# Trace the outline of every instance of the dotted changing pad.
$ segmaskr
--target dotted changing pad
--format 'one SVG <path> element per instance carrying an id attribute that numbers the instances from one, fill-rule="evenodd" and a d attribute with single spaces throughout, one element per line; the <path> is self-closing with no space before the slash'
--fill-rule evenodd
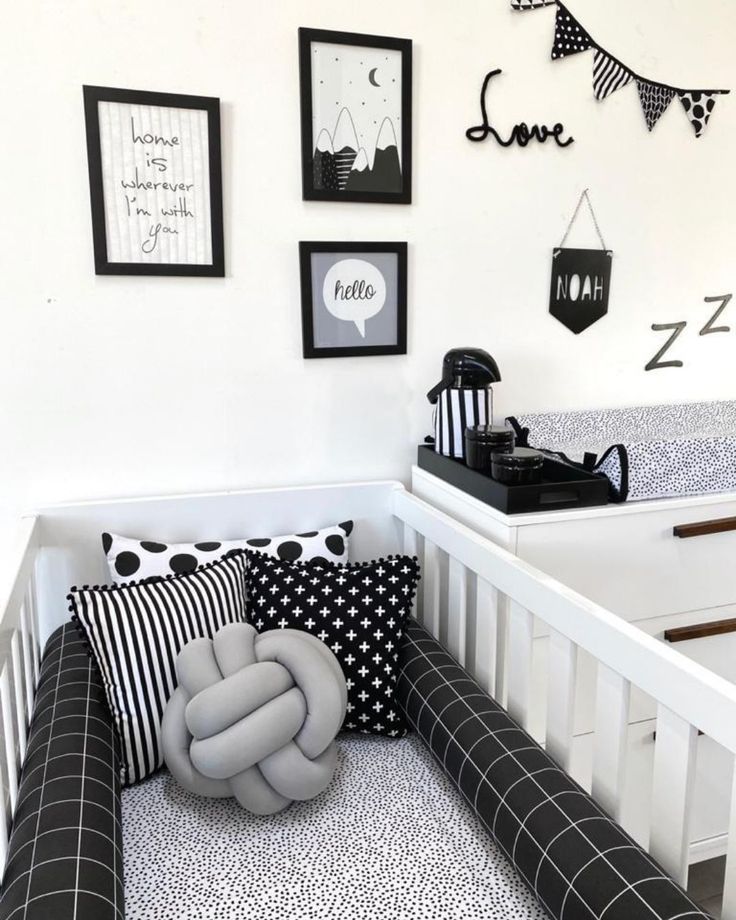
<path id="1" fill-rule="evenodd" d="M 736 401 L 713 402 L 603 410 L 531 414 L 508 419 L 524 435 L 516 441 L 540 449 L 564 453 L 570 460 L 582 462 L 586 453 L 598 456 L 593 471 L 605 474 L 611 482 L 615 500 L 640 500 L 732 491 L 736 489 Z"/>
<path id="2" fill-rule="evenodd" d="M 204 799 L 185 792 L 165 770 L 137 786 L 122 791 L 126 920 L 272 920 L 415 920 L 429 917 L 444 920 L 541 920 L 547 916 L 415 734 L 400 740 L 346 735 L 338 739 L 339 757 L 335 778 L 326 791 L 312 802 L 298 803 L 276 816 L 262 817 L 249 814 L 232 799 Z"/>

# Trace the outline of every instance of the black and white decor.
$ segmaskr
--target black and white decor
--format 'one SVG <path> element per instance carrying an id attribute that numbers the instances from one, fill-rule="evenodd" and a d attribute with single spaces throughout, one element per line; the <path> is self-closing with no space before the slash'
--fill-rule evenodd
<path id="1" fill-rule="evenodd" d="M 305 242 L 300 242 L 300 260 L 303 354 L 305 358 L 335 357 L 407 354 L 407 244 L 403 242 Z"/>
<path id="2" fill-rule="evenodd" d="M 96 274 L 224 276 L 223 217 L 220 142 L 220 106 L 217 98 L 140 91 L 84 85 L 84 99 Z"/>
<path id="3" fill-rule="evenodd" d="M 560 920 L 632 920 L 637 919 L 708 920 L 708 915 L 694 904 L 665 872 L 607 815 L 497 703 L 485 694 L 478 685 L 422 627 L 411 621 L 404 640 L 397 695 L 409 725 L 421 736 L 444 770 L 549 915 Z"/>
<path id="4" fill-rule="evenodd" d="M 277 628 L 292 628 L 309 632 L 328 645 L 339 661 L 346 678 L 348 695 L 345 729 L 396 737 L 404 734 L 405 727 L 393 701 L 399 649 L 419 577 L 419 563 L 414 557 L 400 556 L 346 566 L 324 566 L 312 563 L 286 563 L 249 551 L 246 578 L 248 593 L 248 617 L 259 632 Z"/>
<path id="5" fill-rule="evenodd" d="M 186 904 L 188 918 L 210 918 L 216 901 L 218 918 L 237 920 L 407 920 L 481 917 L 485 920 L 544 920 L 547 916 L 465 803 L 416 733 L 399 740 L 359 735 L 337 737 L 338 761 L 333 781 L 317 799 L 293 803 L 288 809 L 265 820 L 238 806 L 236 800 L 198 797 L 187 792 L 165 771 L 122 794 L 126 907 L 131 920 L 170 920 L 172 903 Z M 193 884 L 193 865 L 205 868 L 208 884 Z"/>
<path id="6" fill-rule="evenodd" d="M 41 662 L 38 686 L 5 871 L 0 892 L 0 915 L 1 919 L 50 920 L 73 917 L 79 920 L 124 920 L 123 847 L 120 800 L 120 744 L 97 667 L 75 626 L 69 623 L 57 629 L 49 639 Z"/>
<path id="7" fill-rule="evenodd" d="M 508 419 L 516 431 L 518 444 L 562 453 L 573 461 L 585 463 L 596 472 L 606 475 L 611 483 L 613 496 L 621 502 L 724 492 L 736 490 L 736 469 L 732 461 L 736 448 L 736 401 L 724 401 L 677 405 L 643 406 L 630 408 L 531 414 Z"/>
<path id="8" fill-rule="evenodd" d="M 469 428 L 492 425 L 492 393 L 490 387 L 474 389 L 455 387 L 447 387 L 439 394 L 435 408 L 433 421 L 435 448 L 437 452 L 445 456 L 465 461 L 466 457 L 465 430 Z"/>
<path id="9" fill-rule="evenodd" d="M 589 189 L 582 192 L 559 247 L 553 249 L 549 313 L 576 335 L 588 328 L 607 314 L 609 302 L 613 252 L 606 247 L 589 195 Z M 565 244 L 580 211 L 583 201 L 585 201 L 601 245 L 600 249 L 565 248 Z"/>
<path id="10" fill-rule="evenodd" d="M 648 130 L 652 131 L 675 97 L 679 99 L 697 138 L 702 136 L 714 109 L 717 97 L 730 93 L 728 89 L 695 89 L 673 86 L 646 78 L 635 72 L 599 45 L 560 0 L 511 0 L 512 9 L 518 11 L 538 9 L 549 6 L 556 7 L 555 29 L 551 56 L 554 61 L 590 50 L 594 50 L 593 69 L 593 89 L 596 100 L 602 101 L 618 90 L 632 82 L 636 83 L 640 103 Z"/>
<path id="11" fill-rule="evenodd" d="M 122 783 L 129 786 L 163 766 L 163 756 L 160 740 L 161 725 L 164 709 L 176 686 L 175 660 L 187 641 L 201 637 L 211 638 L 225 624 L 246 620 L 245 581 L 246 556 L 238 550 L 234 556 L 187 573 L 153 581 L 116 586 L 72 588 L 68 598 L 73 619 L 79 624 L 99 667 L 108 702 L 122 746 Z"/>
<path id="12" fill-rule="evenodd" d="M 132 578 L 140 580 L 190 572 L 198 567 L 217 560 L 236 550 L 257 549 L 265 554 L 288 561 L 309 560 L 337 563 L 348 562 L 349 538 L 353 528 L 353 521 L 347 521 L 332 527 L 295 534 L 221 541 L 203 540 L 193 543 L 170 543 L 149 539 L 141 540 L 108 533 L 102 533 L 102 542 L 112 582 L 122 584 Z"/>
<path id="13" fill-rule="evenodd" d="M 411 203 L 411 112 L 412 44 L 410 40 L 301 28 L 299 34 L 301 94 L 303 198 L 316 200 Z"/>
<path id="14" fill-rule="evenodd" d="M 462 915 L 540 920 L 540 902 L 556 920 L 605 915 L 606 920 L 708 918 L 660 868 L 633 842 L 467 674 L 426 631 L 411 620 L 401 644 L 395 702 L 417 732 L 403 739 L 341 737 L 337 779 L 322 796 L 266 819 L 248 814 L 230 799 L 212 800 L 189 795 L 165 772 L 121 793 L 118 771 L 118 743 L 97 668 L 88 657 L 72 623 L 57 629 L 45 652 L 0 899 L 0 918 L 38 920 L 66 916 L 99 920 L 150 920 L 179 915 L 185 901 L 193 917 L 205 915 L 214 903 L 223 912 L 250 920 L 280 919 L 311 906 L 315 920 L 347 916 L 361 920 L 396 916 L 396 904 L 406 905 L 405 917 Z M 283 866 L 276 887 L 272 867 Z"/>

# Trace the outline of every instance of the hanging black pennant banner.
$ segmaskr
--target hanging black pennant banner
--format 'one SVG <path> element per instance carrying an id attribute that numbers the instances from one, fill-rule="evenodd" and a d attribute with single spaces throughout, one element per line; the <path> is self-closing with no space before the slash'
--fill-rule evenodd
<path id="1" fill-rule="evenodd" d="M 586 51 L 593 47 L 591 38 L 564 6 L 558 2 L 557 6 L 555 28 L 555 34 L 551 56 L 555 60 Z"/>
<path id="2" fill-rule="evenodd" d="M 516 11 L 534 10 L 549 6 L 556 6 L 555 31 L 551 55 L 553 60 L 558 60 L 590 50 L 594 50 L 593 85 L 595 98 L 600 102 L 632 81 L 636 82 L 640 103 L 648 129 L 652 131 L 674 98 L 678 97 L 697 138 L 701 137 L 708 123 L 714 108 L 717 96 L 730 94 L 730 90 L 722 89 L 695 90 L 677 87 L 646 79 L 624 65 L 612 55 L 596 43 L 583 27 L 560 0 L 511 0 L 511 8 Z"/>
<path id="3" fill-rule="evenodd" d="M 576 335 L 580 333 L 606 315 L 608 309 L 613 252 L 606 249 L 586 188 L 582 194 L 560 246 L 553 250 L 549 312 Z M 602 249 L 579 249 L 563 248 L 584 199 L 585 198 L 601 243 Z"/>
<path id="4" fill-rule="evenodd" d="M 622 65 L 603 51 L 596 49 L 594 55 L 593 81 L 594 93 L 597 100 L 601 101 L 617 90 L 628 84 L 633 79 L 633 75 Z"/>
<path id="5" fill-rule="evenodd" d="M 536 9 L 556 4 L 557 0 L 511 0 L 512 7 L 516 10 L 520 11 Z"/>

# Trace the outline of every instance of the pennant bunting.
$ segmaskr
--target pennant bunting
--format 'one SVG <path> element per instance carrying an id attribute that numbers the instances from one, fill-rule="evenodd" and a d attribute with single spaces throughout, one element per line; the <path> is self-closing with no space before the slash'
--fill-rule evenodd
<path id="1" fill-rule="evenodd" d="M 597 100 L 601 101 L 617 90 L 628 84 L 633 78 L 632 73 L 601 49 L 596 49 L 594 56 L 593 77 L 594 94 Z"/>
<path id="2" fill-rule="evenodd" d="M 589 50 L 593 45 L 591 38 L 563 5 L 559 1 L 557 5 L 554 41 L 551 56 L 555 60 Z"/>
<path id="3" fill-rule="evenodd" d="M 668 87 L 643 81 L 637 81 L 637 85 L 642 108 L 649 132 L 652 130 L 669 106 L 675 94 L 674 90 Z"/>
<path id="4" fill-rule="evenodd" d="M 700 91 L 679 92 L 679 98 L 694 129 L 696 137 L 701 137 L 715 105 L 715 93 Z"/>
<path id="5" fill-rule="evenodd" d="M 701 137 L 714 109 L 717 95 L 729 95 L 730 89 L 691 90 L 649 81 L 628 68 L 598 45 L 585 30 L 560 0 L 510 0 L 512 9 L 516 11 L 531 10 L 556 5 L 555 33 L 551 56 L 554 61 L 594 48 L 593 79 L 593 89 L 596 100 L 601 101 L 632 81 L 636 82 L 641 105 L 649 132 L 653 129 L 668 107 L 676 94 L 679 98 L 697 138 Z"/>
<path id="6" fill-rule="evenodd" d="M 511 5 L 513 9 L 519 11 L 536 9 L 552 5 L 557 3 L 557 0 L 511 0 Z"/>

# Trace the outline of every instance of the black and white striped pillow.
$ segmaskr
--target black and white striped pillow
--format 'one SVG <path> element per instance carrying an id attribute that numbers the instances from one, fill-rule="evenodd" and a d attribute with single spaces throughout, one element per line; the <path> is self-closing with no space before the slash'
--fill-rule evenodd
<path id="1" fill-rule="evenodd" d="M 136 783 L 163 765 L 160 737 L 161 721 L 165 707 L 176 686 L 175 661 L 184 644 L 197 637 L 211 637 L 225 624 L 246 620 L 245 585 L 246 556 L 238 552 L 226 559 L 201 567 L 193 572 L 149 582 L 131 582 L 121 586 L 72 588 L 68 597 L 73 618 L 81 628 L 97 661 L 110 708 L 121 742 L 123 761 L 121 780 L 124 786 Z"/>

